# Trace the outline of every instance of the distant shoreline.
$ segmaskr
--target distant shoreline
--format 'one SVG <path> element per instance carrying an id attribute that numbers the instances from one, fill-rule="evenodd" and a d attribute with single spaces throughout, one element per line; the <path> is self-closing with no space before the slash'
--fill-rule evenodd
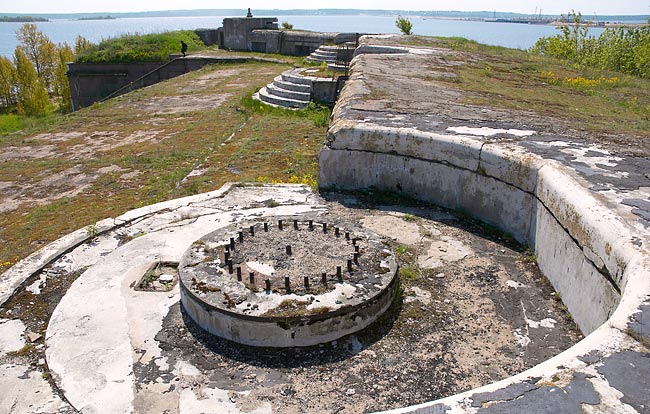
<path id="1" fill-rule="evenodd" d="M 569 21 L 563 21 L 556 19 L 535 19 L 517 18 L 511 19 L 479 18 L 457 17 L 435 16 L 419 16 L 425 20 L 446 20 L 469 21 L 473 21 L 495 23 L 529 24 L 551 26 L 574 25 L 574 23 Z M 624 22 L 596 21 L 585 21 L 581 24 L 591 27 L 598 28 L 631 27 L 639 27 L 650 26 L 650 23 L 642 23 L 632 22 L 628 23 Z"/>
<path id="2" fill-rule="evenodd" d="M 81 17 L 77 20 L 85 21 L 88 20 L 113 20 L 117 18 L 109 15 L 105 15 L 107 16 L 101 16 L 85 17 Z"/>
<path id="3" fill-rule="evenodd" d="M 273 9 L 252 9 L 253 16 L 289 16 L 293 15 L 314 16 L 337 16 L 364 15 L 417 17 L 429 19 L 469 20 L 488 21 L 501 20 L 505 22 L 519 23 L 518 20 L 523 20 L 528 24 L 539 24 L 534 22 L 540 20 L 547 21 L 549 25 L 560 20 L 561 15 L 539 14 L 532 14 L 492 11 L 474 11 L 470 12 L 422 10 L 418 11 L 398 10 L 358 9 L 289 9 L 285 10 Z M 247 9 L 198 9 L 196 10 L 175 10 L 136 12 L 123 12 L 61 13 L 30 13 L 29 16 L 48 19 L 60 19 L 89 20 L 109 16 L 114 19 L 123 18 L 212 16 L 246 16 Z M 608 24 L 639 25 L 647 24 L 650 15 L 646 14 L 630 15 L 594 15 L 582 14 L 585 21 L 611 22 Z M 22 14 L 10 13 L 3 13 L 9 17 L 18 17 Z"/>
<path id="4" fill-rule="evenodd" d="M 5 23 L 23 23 L 44 22 L 48 22 L 49 20 L 45 18 L 41 17 L 36 17 L 23 15 L 19 16 L 9 16 L 5 15 L 0 17 L 0 22 Z"/>

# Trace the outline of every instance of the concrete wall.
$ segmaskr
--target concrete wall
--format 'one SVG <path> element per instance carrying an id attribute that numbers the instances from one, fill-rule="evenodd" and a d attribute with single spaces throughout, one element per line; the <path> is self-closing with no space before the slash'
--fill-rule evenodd
<path id="1" fill-rule="evenodd" d="M 258 18 L 223 18 L 223 32 L 224 36 L 222 46 L 227 49 L 246 51 L 250 49 L 252 31 L 258 29 L 267 29 L 278 30 L 277 18 L 266 17 Z"/>
<path id="2" fill-rule="evenodd" d="M 423 132 L 404 128 L 390 128 L 339 120 L 329 130 L 329 143 L 321 152 L 319 160 L 320 171 L 319 186 L 352 190 L 373 186 L 378 188 L 400 192 L 456 210 L 461 210 L 505 230 L 534 249 L 540 268 L 559 293 L 583 333 L 588 334 L 604 323 L 616 309 L 626 282 L 624 274 L 631 247 L 623 243 L 612 244 L 618 234 L 625 231 L 626 225 L 611 215 L 591 197 L 558 166 L 550 166 L 524 152 L 488 144 L 475 139 Z M 578 208 L 590 213 L 577 215 Z"/>
<path id="3" fill-rule="evenodd" d="M 229 313 L 206 304 L 200 300 L 180 281 L 181 300 L 184 308 L 193 320 L 206 331 L 223 338 L 252 346 L 275 347 L 296 347 L 309 346 L 332 341 L 367 327 L 386 311 L 390 306 L 398 285 L 398 277 L 393 277 L 391 283 L 375 297 L 369 301 L 353 307 L 343 308 L 337 311 L 316 316 L 307 317 L 303 319 L 297 317 L 287 318 L 253 317 Z M 391 271 L 395 275 L 396 266 Z"/>
<path id="4" fill-rule="evenodd" d="M 253 30 L 248 37 L 248 50 L 267 53 L 278 53 L 286 55 L 302 56 L 306 56 L 313 52 L 320 46 L 327 43 L 333 43 L 337 33 L 310 32 L 286 30 Z"/>
<path id="5" fill-rule="evenodd" d="M 194 57 L 190 56 L 180 59 L 180 55 L 173 55 L 171 61 L 167 62 L 145 63 L 109 64 L 69 63 L 67 76 L 70 82 L 73 111 L 90 105 L 105 98 L 131 83 L 136 82 L 130 87 L 120 92 L 125 93 L 138 88 L 148 86 L 201 68 L 209 64 L 219 63 L 246 62 L 248 58 L 214 58 Z M 138 80 L 148 74 L 146 78 Z"/>
<path id="6" fill-rule="evenodd" d="M 332 104 L 335 102 L 337 95 L 337 85 L 340 84 L 333 80 L 328 78 L 326 79 L 315 79 L 312 83 L 311 98 L 317 101 Z"/>
<path id="7" fill-rule="evenodd" d="M 158 62 L 154 63 L 106 64 L 69 63 L 67 76 L 70 84 L 72 101 L 74 110 L 80 109 L 100 100 L 117 90 L 161 66 L 164 62 Z"/>
<path id="8" fill-rule="evenodd" d="M 199 36 L 199 37 L 205 45 L 210 45 L 219 44 L 219 37 L 220 29 L 197 29 L 193 31 Z"/>
<path id="9" fill-rule="evenodd" d="M 292 31 L 284 31 L 281 43 L 280 44 L 279 53 L 289 55 L 306 56 L 315 51 L 318 47 L 327 43 L 333 43 L 337 33 L 315 32 Z"/>

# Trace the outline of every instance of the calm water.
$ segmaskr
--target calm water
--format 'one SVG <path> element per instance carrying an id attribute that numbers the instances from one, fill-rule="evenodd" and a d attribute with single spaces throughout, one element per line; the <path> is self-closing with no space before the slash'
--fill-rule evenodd
<path id="1" fill-rule="evenodd" d="M 95 43 L 103 39 L 129 33 L 138 33 L 143 34 L 183 29 L 212 28 L 220 27 L 224 16 L 202 16 L 200 17 L 170 17 L 122 18 L 111 20 L 55 20 L 48 22 L 36 23 L 39 29 L 55 43 L 67 42 L 72 45 L 78 34 Z M 557 30 L 552 26 L 449 20 L 442 20 L 411 17 L 415 34 L 441 36 L 460 36 L 487 44 L 524 49 L 533 45 L 538 38 L 556 34 Z M 373 33 L 397 33 L 394 16 L 293 16 L 277 16 L 279 22 L 288 21 L 297 29 L 320 31 Z M 0 23 L 0 55 L 11 58 L 17 43 L 14 32 L 23 24 L 19 23 Z M 603 30 L 596 28 L 589 32 L 596 36 Z"/>

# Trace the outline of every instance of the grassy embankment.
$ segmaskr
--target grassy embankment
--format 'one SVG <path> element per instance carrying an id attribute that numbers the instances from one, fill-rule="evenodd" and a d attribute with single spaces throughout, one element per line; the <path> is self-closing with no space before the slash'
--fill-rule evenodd
<path id="1" fill-rule="evenodd" d="M 0 271 L 47 243 L 71 231 L 88 226 L 105 217 L 113 217 L 140 206 L 215 189 L 230 181 L 257 182 L 300 182 L 315 185 L 317 154 L 324 140 L 329 114 L 328 108 L 314 107 L 310 110 L 297 112 L 266 107 L 250 99 L 251 93 L 291 66 L 283 64 L 251 63 L 212 66 L 68 115 L 36 120 L 27 129 L 12 133 L 0 133 L 0 182 L 4 185 L 0 204 L 5 208 L 0 217 Z M 196 167 L 203 174 L 184 179 Z M 20 204 L 18 208 L 9 207 L 8 198 Z"/>
<path id="2" fill-rule="evenodd" d="M 107 39 L 92 47 L 77 56 L 75 61 L 79 63 L 104 63 L 157 62 L 167 61 L 172 53 L 180 53 L 180 42 L 184 41 L 188 46 L 187 52 L 191 53 L 207 49 L 195 32 L 188 30 L 176 31 L 142 35 L 126 35 Z"/>

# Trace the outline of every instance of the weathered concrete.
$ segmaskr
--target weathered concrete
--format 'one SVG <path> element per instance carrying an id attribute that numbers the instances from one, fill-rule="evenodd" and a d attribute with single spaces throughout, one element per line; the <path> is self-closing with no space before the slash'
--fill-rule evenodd
<path id="1" fill-rule="evenodd" d="M 480 412 L 546 412 L 547 403 L 552 412 L 582 412 L 584 406 L 590 412 L 619 411 L 626 400 L 624 383 L 614 389 L 600 382 L 602 378 L 624 372 L 620 365 L 592 380 L 594 369 L 602 359 L 586 363 L 576 357 L 592 351 L 604 355 L 623 355 L 626 350 L 646 346 L 635 341 L 648 335 L 647 299 L 650 293 L 649 233 L 637 220 L 644 219 L 650 179 L 632 167 L 644 162 L 614 156 L 594 145 L 586 147 L 559 137 L 548 137 L 539 129 L 509 120 L 509 114 L 487 114 L 471 107 L 462 109 L 463 115 L 455 120 L 452 105 L 439 113 L 426 111 L 425 107 L 443 107 L 451 91 L 441 91 L 432 98 L 416 76 L 417 68 L 449 60 L 436 61 L 438 55 L 453 56 L 453 52 L 424 47 L 414 48 L 391 43 L 393 37 L 365 37 L 355 53 L 350 78 L 335 109 L 327 146 L 321 151 L 319 185 L 326 188 L 360 189 L 372 186 L 399 192 L 469 213 L 508 232 L 531 246 L 541 269 L 556 289 L 587 338 L 573 348 L 530 370 L 504 381 L 428 404 L 390 412 L 476 412 L 466 401 L 482 401 Z M 541 386 L 534 377 L 556 378 L 562 370 L 568 370 L 568 378 L 557 389 Z M 647 394 L 639 401 L 640 389 L 628 388 L 629 399 L 644 411 L 650 399 Z M 526 384 L 538 384 L 533 388 L 504 397 L 499 390 L 516 389 Z M 618 174 L 616 167 L 624 161 L 631 173 Z M 570 157 L 548 150 L 552 146 L 568 153 Z M 479 119 L 495 117 L 487 127 Z M 601 191 L 604 181 L 608 194 Z M 381 98 L 372 98 L 375 90 Z M 499 399 L 512 400 L 497 404 Z M 634 181 L 625 177 L 640 177 Z"/>
<path id="2" fill-rule="evenodd" d="M 228 227 L 209 234 L 193 244 L 183 255 L 179 265 L 181 298 L 184 308 L 194 321 L 205 330 L 220 337 L 251 346 L 276 347 L 310 346 L 333 341 L 367 327 L 383 314 L 392 303 L 397 287 L 397 264 L 385 241 L 368 231 L 362 233 L 350 232 L 350 227 L 343 227 L 340 232 L 348 232 L 349 237 L 335 236 L 333 228 L 326 233 L 317 230 L 322 224 L 312 222 L 316 229 L 304 230 L 305 222 L 299 223 L 303 230 L 293 230 L 290 216 L 285 221 L 287 229 L 279 230 L 275 224 L 266 222 L 268 231 L 263 231 L 260 223 L 251 222 Z M 258 283 L 247 284 L 248 273 L 256 268 L 248 259 L 241 262 L 242 280 L 238 281 L 224 268 L 222 251 L 230 237 L 235 237 L 238 229 L 245 228 L 249 225 L 256 227 L 255 236 L 246 235 L 231 252 L 234 258 L 246 249 L 246 258 L 265 257 L 264 266 L 253 271 Z M 354 253 L 353 242 L 364 253 L 353 271 L 345 268 L 345 261 Z M 295 250 L 289 255 L 276 253 L 278 240 L 292 244 Z M 283 289 L 285 277 L 293 276 L 293 286 L 288 293 Z M 312 290 L 300 288 L 303 276 L 312 279 Z M 324 286 L 318 282 L 324 270 L 329 280 Z M 336 264 L 342 267 L 341 280 L 336 277 Z M 270 281 L 268 290 L 259 283 L 263 278 Z M 262 242 L 271 237 L 276 241 L 272 245 Z M 336 250 L 324 257 L 321 251 Z M 283 274 L 276 274 L 281 268 L 275 269 L 275 265 L 282 266 Z"/>
<path id="3" fill-rule="evenodd" d="M 343 84 L 334 78 L 325 78 L 314 76 L 310 76 L 310 69 L 300 68 L 285 71 L 271 83 L 261 89 L 253 95 L 253 98 L 273 106 L 283 107 L 291 109 L 303 109 L 313 100 L 329 104 L 335 101 L 337 94 L 337 87 Z"/>
<path id="4" fill-rule="evenodd" d="M 260 29 L 269 29 L 277 31 L 278 27 L 277 18 L 267 17 L 255 17 L 251 18 L 223 18 L 223 42 L 221 47 L 228 49 L 244 51 L 255 50 L 251 48 L 251 37 L 253 30 Z"/>
<path id="5" fill-rule="evenodd" d="M 291 215 L 317 211 L 318 205 L 308 201 L 302 187 L 288 187 L 284 193 L 260 192 L 267 201 L 271 196 L 278 202 L 288 198 L 297 205 L 282 205 L 273 209 L 257 208 L 242 210 L 221 204 L 217 198 L 203 196 L 176 200 L 154 208 L 159 211 L 173 206 L 177 210 L 167 214 L 173 217 L 181 217 L 190 212 L 182 212 L 183 205 L 194 208 L 191 222 L 182 227 L 171 224 L 164 214 L 157 221 L 141 222 L 137 228 L 146 234 L 104 256 L 101 260 L 81 275 L 58 305 L 50 321 L 46 336 L 48 365 L 69 402 L 78 409 L 95 412 L 130 412 L 137 403 L 134 394 L 135 385 L 132 373 L 136 365 L 155 360 L 155 354 L 160 352 L 156 345 L 147 343 L 157 330 L 156 325 L 145 325 L 140 321 L 162 320 L 170 305 L 178 301 L 178 290 L 163 303 L 156 300 L 155 311 L 149 311 L 149 304 L 143 298 L 169 294 L 132 291 L 129 286 L 138 281 L 154 260 L 178 262 L 182 254 L 196 238 L 243 218 L 264 215 L 270 212 Z M 145 361 L 133 351 L 132 346 L 138 349 L 152 349 Z M 231 201 L 249 203 L 254 202 L 256 196 L 250 197 Z M 104 303 L 101 307 L 88 308 L 84 303 Z M 141 212 L 133 212 L 131 217 L 141 216 Z M 210 202 L 203 208 L 202 199 Z M 70 330 L 72 322 L 76 327 Z"/>
<path id="6" fill-rule="evenodd" d="M 446 390 L 451 381 L 463 381 L 463 369 L 487 352 L 490 360 L 481 362 L 487 371 L 512 372 L 512 364 L 530 366 L 530 361 L 543 359 L 574 342 L 576 333 L 549 296 L 548 286 L 534 286 L 539 275 L 530 271 L 531 266 L 514 262 L 518 255 L 509 248 L 467 233 L 459 239 L 463 229 L 433 221 L 458 222 L 453 215 L 433 208 L 380 206 L 375 211 L 345 208 L 336 201 L 325 202 L 303 186 L 278 186 L 248 187 L 227 186 L 221 190 L 140 208 L 110 221 L 117 227 L 60 256 L 43 274 L 29 281 L 29 294 L 18 292 L 30 301 L 44 300 L 45 292 L 32 293 L 54 284 L 59 271 L 85 271 L 72 283 L 54 311 L 47 330 L 45 356 L 56 387 L 75 408 L 91 412 L 190 412 L 210 406 L 209 412 L 319 412 L 331 410 L 341 392 L 345 411 L 357 413 L 388 406 L 398 406 L 405 391 L 410 401 L 420 401 L 432 387 L 407 388 L 423 364 L 429 368 L 416 378 L 432 378 L 442 374 L 448 379 L 435 387 Z M 377 325 L 392 332 L 378 341 L 376 327 L 319 347 L 288 349 L 280 359 L 290 368 L 272 363 L 268 369 L 259 369 L 259 362 L 276 360 L 279 351 L 253 351 L 253 361 L 244 346 L 229 344 L 199 329 L 179 306 L 180 291 L 177 285 L 170 292 L 138 290 L 136 285 L 153 263 L 178 261 L 184 250 L 196 239 L 215 229 L 225 228 L 243 220 L 263 220 L 267 216 L 314 218 L 323 215 L 337 224 L 356 223 L 427 255 L 421 266 L 435 272 L 435 276 L 423 278 L 407 289 L 401 328 L 390 329 L 391 323 Z M 7 376 L 0 379 L 10 391 L 0 403 L 15 404 L 17 414 L 33 412 L 21 397 L 22 387 L 49 390 L 49 385 L 39 372 L 44 360 L 28 376 L 18 369 L 6 370 Z M 497 320 L 485 320 L 492 294 L 506 309 Z M 454 346 L 454 359 L 438 366 L 447 346 Z M 296 387 L 296 395 L 269 401 L 268 396 L 280 395 L 289 387 Z M 334 194 L 329 196 L 360 207 L 350 195 Z M 492 255 L 497 245 L 503 257 L 495 262 L 477 255 Z M 73 410 L 67 403 L 56 398 L 52 402 L 64 412 Z M 480 303 L 464 303 L 470 293 L 464 283 L 472 284 L 471 295 Z M 363 376 L 360 383 L 348 385 L 347 375 Z M 11 314 L 33 323 L 24 309 Z M 297 398 L 305 397 L 315 404 L 304 407 Z M 468 369 L 472 382 L 484 376 Z M 397 376 L 401 384 L 398 393 L 392 384 Z M 381 402 L 372 397 L 381 388 Z M 396 400 L 383 401 L 389 395 L 398 395 Z M 393 370 L 398 358 L 401 370 Z M 445 374 L 451 368 L 459 374 Z"/>
<path id="7" fill-rule="evenodd" d="M 78 110 L 113 95 L 115 96 L 185 74 L 211 64 L 228 63 L 242 63 L 250 61 L 262 61 L 284 63 L 275 59 L 268 59 L 249 56 L 235 56 L 221 57 L 192 55 L 182 58 L 180 54 L 173 54 L 168 62 L 110 64 L 78 63 L 68 63 L 68 69 L 67 76 L 70 84 L 73 109 Z"/>

